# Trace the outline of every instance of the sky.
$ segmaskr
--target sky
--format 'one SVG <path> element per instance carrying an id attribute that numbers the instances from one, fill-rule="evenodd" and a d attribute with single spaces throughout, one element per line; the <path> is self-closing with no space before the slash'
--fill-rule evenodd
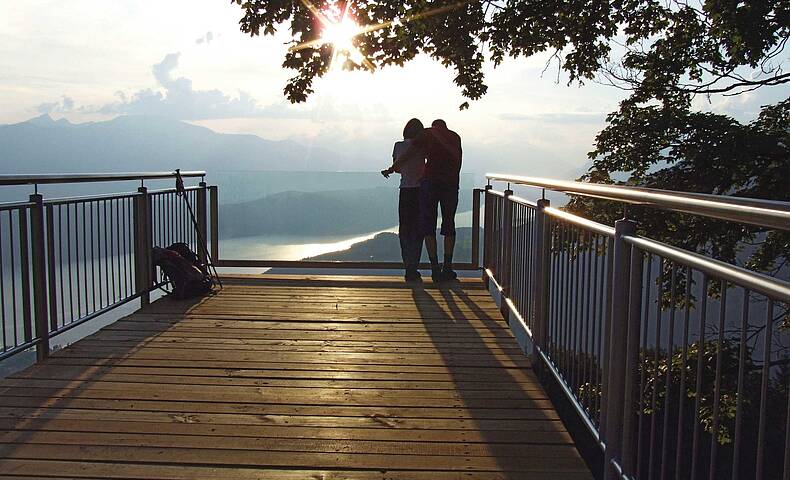
<path id="1" fill-rule="evenodd" d="M 0 6 L 0 123 L 16 123 L 44 113 L 78 122 L 102 120 L 125 114 L 150 114 L 170 116 L 226 133 L 249 133 L 273 140 L 288 139 L 362 158 L 374 171 L 389 160 L 393 142 L 400 139 L 404 122 L 415 116 L 427 123 L 441 117 L 463 137 L 467 165 L 477 173 L 489 171 L 571 178 L 580 175 L 589 163 L 586 157 L 607 113 L 615 110 L 624 93 L 614 88 L 592 83 L 582 87 L 568 86 L 563 78 L 558 83 L 554 67 L 543 73 L 547 57 L 509 60 L 497 68 L 486 66 L 489 93 L 465 112 L 457 109 L 464 100 L 452 80 L 454 73 L 428 58 L 420 57 L 406 65 L 369 72 L 335 72 L 315 84 L 315 92 L 306 104 L 290 105 L 281 92 L 292 71 L 281 68 L 288 38 L 286 28 L 273 37 L 250 37 L 239 32 L 240 7 L 221 0 L 68 0 L 26 0 L 22 2 L 4 1 Z M 699 108 L 730 114 L 743 121 L 753 119 L 761 105 L 788 95 L 786 90 L 698 100 Z"/>

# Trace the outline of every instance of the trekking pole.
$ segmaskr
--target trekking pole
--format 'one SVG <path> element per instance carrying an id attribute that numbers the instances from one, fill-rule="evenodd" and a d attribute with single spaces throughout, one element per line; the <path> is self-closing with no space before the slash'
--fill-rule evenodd
<path id="1" fill-rule="evenodd" d="M 183 198 L 185 202 L 192 222 L 198 237 L 198 247 L 201 248 L 207 259 L 207 266 L 209 269 L 209 274 L 217 283 L 222 290 L 223 285 L 220 279 L 212 258 L 207 248 L 206 241 L 202 234 L 185 190 L 183 179 L 180 173 L 180 169 L 175 169 L 176 181 L 176 192 L 178 196 Z"/>

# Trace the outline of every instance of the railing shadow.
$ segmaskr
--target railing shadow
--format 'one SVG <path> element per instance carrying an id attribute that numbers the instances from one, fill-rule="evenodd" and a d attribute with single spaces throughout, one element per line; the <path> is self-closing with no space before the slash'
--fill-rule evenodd
<path id="1" fill-rule="evenodd" d="M 411 288 L 413 299 L 421 315 L 426 330 L 433 341 L 437 352 L 442 357 L 454 384 L 459 398 L 464 404 L 481 437 L 505 478 L 524 478 L 528 471 L 554 472 L 562 478 L 588 478 L 589 474 L 572 441 L 565 431 L 546 394 L 531 371 L 527 356 L 518 348 L 516 343 L 507 325 L 498 313 L 493 316 L 483 309 L 466 293 L 465 288 L 483 288 L 457 283 L 439 286 L 415 286 Z M 462 361 L 457 347 L 448 346 L 446 330 L 448 324 L 473 333 L 464 337 L 464 349 L 475 354 L 471 364 Z M 469 388 L 470 373 L 485 378 L 495 377 L 499 392 Z M 492 421 L 520 423 L 526 421 L 532 427 L 519 429 L 517 433 L 492 428 Z M 430 294 L 436 290 L 446 305 L 446 309 Z M 496 335 L 507 331 L 506 337 Z"/>

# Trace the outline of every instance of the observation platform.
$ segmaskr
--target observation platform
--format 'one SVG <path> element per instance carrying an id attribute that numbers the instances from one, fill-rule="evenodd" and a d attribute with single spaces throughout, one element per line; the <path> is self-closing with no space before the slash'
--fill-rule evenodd
<path id="1" fill-rule="evenodd" d="M 482 281 L 466 278 L 450 286 L 408 285 L 396 277 L 239 275 L 225 277 L 226 288 L 216 295 L 195 301 L 159 300 L 56 353 L 42 363 L 0 382 L 0 477 L 210 479 L 274 478 L 279 479 L 586 479 L 592 476 Z"/>

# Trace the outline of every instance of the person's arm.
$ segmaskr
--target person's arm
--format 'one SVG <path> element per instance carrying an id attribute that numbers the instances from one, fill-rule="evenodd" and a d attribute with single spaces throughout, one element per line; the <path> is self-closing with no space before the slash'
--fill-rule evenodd
<path id="1" fill-rule="evenodd" d="M 385 178 L 389 178 L 389 177 L 393 172 L 392 167 L 388 167 L 390 168 L 385 169 L 380 172 Z M 397 157 L 398 143 L 397 141 L 393 148 L 392 158 L 393 160 L 393 166 L 396 161 Z"/>
<path id="2" fill-rule="evenodd" d="M 413 159 L 418 158 L 422 155 L 422 149 L 426 139 L 426 133 L 422 132 L 411 142 L 409 148 L 402 154 L 393 161 L 393 165 L 387 170 L 388 174 L 395 172 L 400 172 L 402 165 Z"/>

